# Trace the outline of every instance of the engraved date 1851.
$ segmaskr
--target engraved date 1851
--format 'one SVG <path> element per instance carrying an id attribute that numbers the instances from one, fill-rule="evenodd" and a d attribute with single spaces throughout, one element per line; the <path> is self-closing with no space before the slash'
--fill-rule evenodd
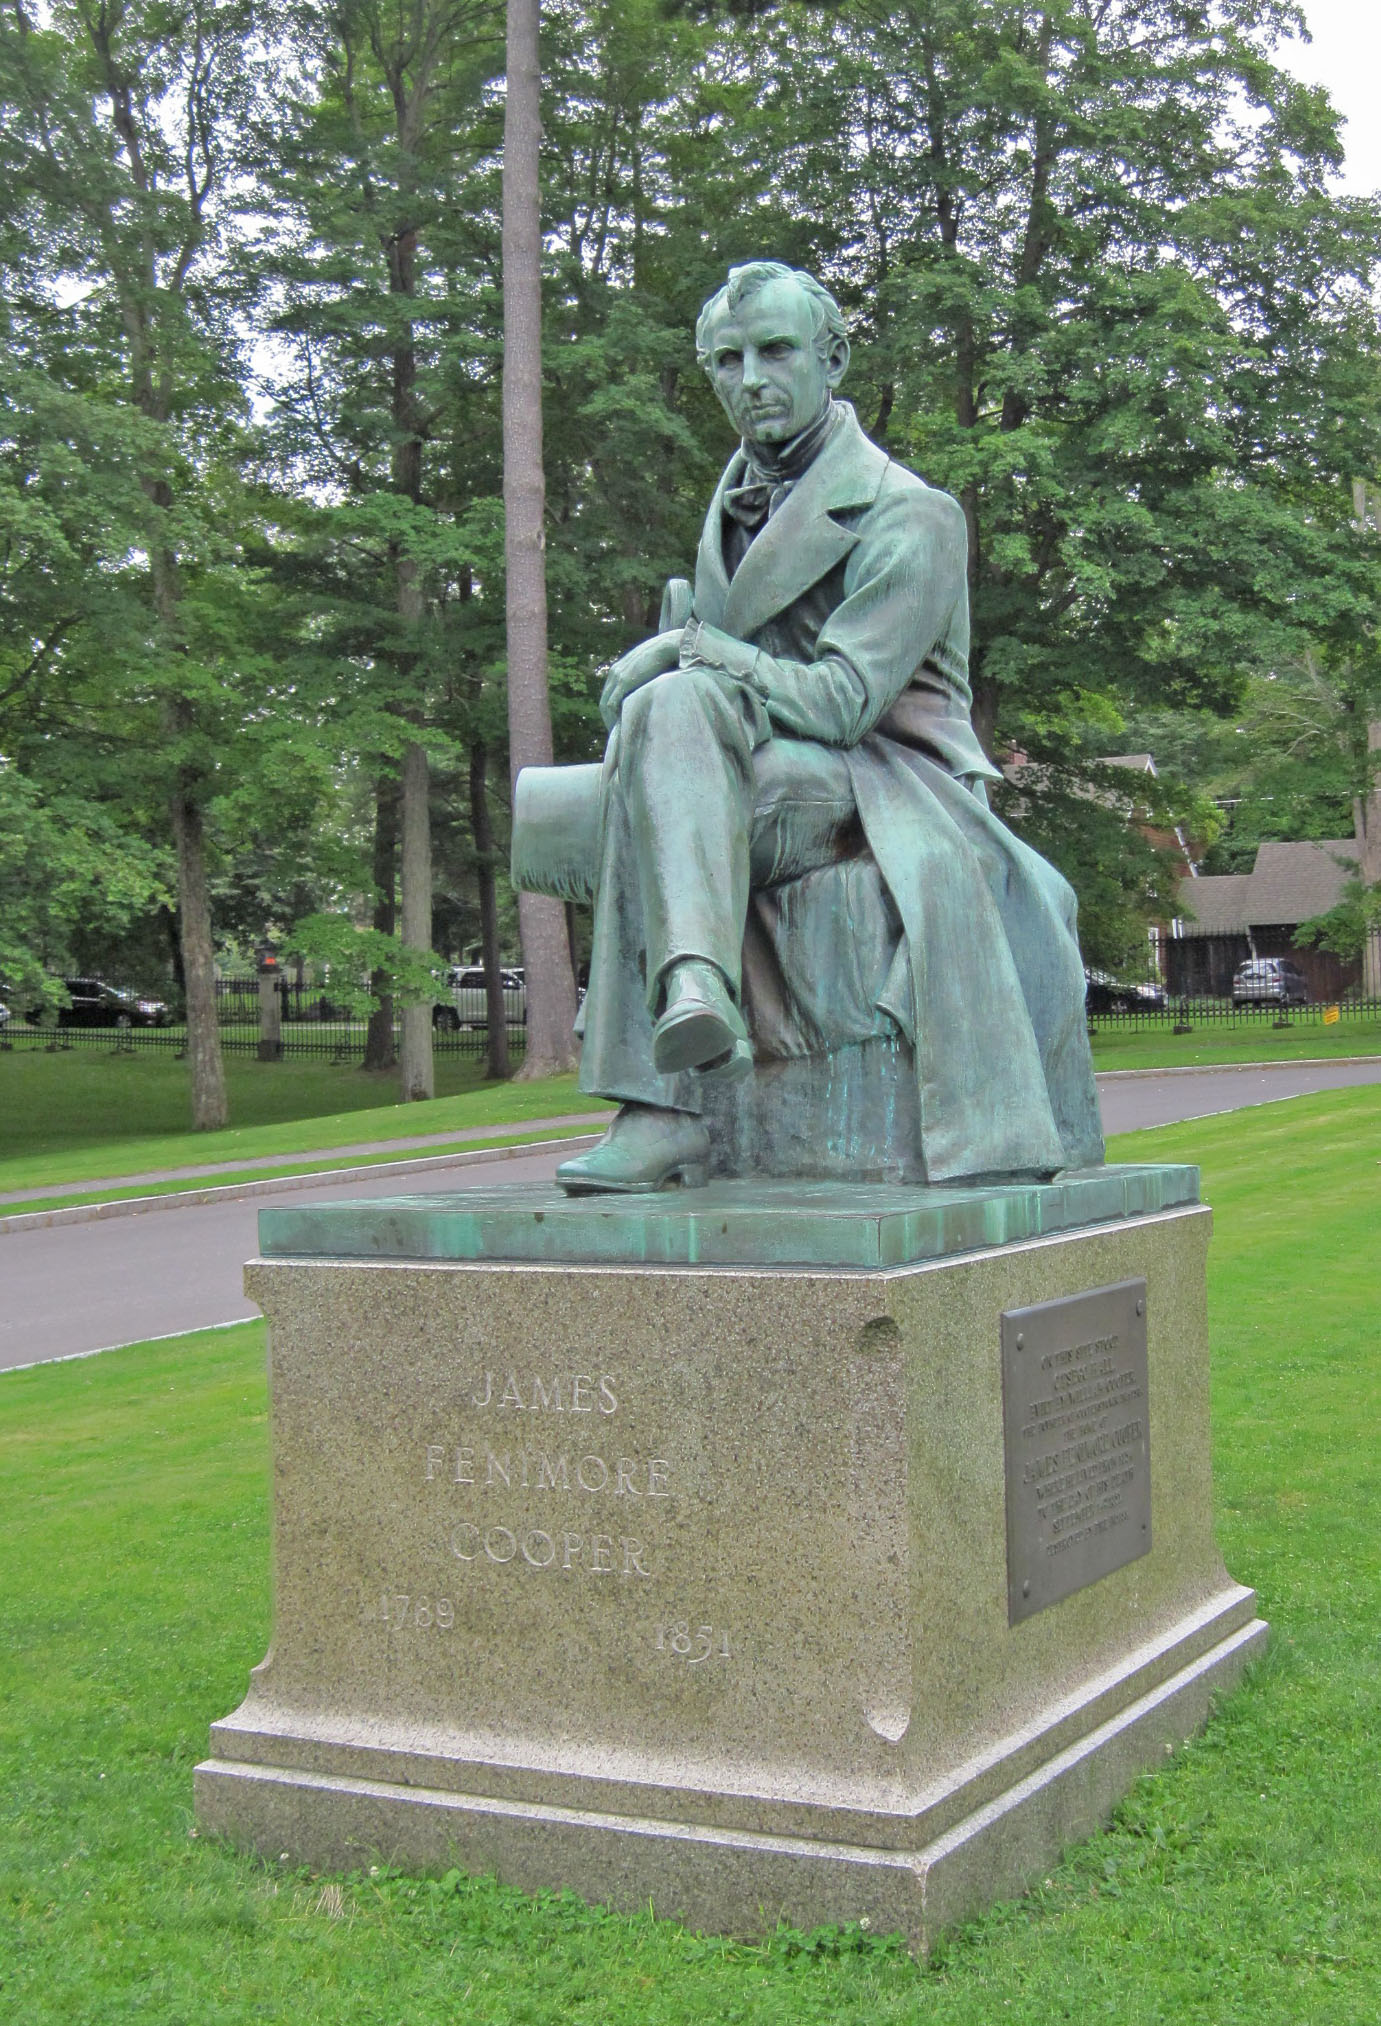
<path id="1" fill-rule="evenodd" d="M 730 1658 L 729 1632 L 706 1625 L 691 1627 L 688 1621 L 676 1621 L 658 1625 L 655 1629 L 655 1645 L 657 1650 L 694 1666 L 712 1657 L 726 1660 Z"/>

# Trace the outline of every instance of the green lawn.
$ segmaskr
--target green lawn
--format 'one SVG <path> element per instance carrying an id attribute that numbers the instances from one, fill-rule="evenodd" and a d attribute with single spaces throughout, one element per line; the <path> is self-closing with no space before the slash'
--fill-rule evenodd
<path id="1" fill-rule="evenodd" d="M 437 1056 L 437 1099 L 420 1105 L 397 1102 L 397 1076 L 307 1059 L 265 1064 L 240 1055 L 226 1058 L 233 1126 L 219 1133 L 193 1133 L 187 1125 L 187 1068 L 162 1050 L 117 1054 L 83 1049 L 54 1055 L 17 1048 L 0 1056 L 0 1192 L 189 1165 L 283 1154 L 285 1161 L 320 1148 L 490 1125 L 500 1128 L 551 1115 L 598 1110 L 601 1102 L 579 1093 L 571 1076 L 530 1083 L 485 1083 L 479 1057 Z"/>
<path id="2" fill-rule="evenodd" d="M 669 2022 L 946 2026 L 1112 2021 L 1121 2026 L 1374 2026 L 1381 2013 L 1381 1879 L 1375 1858 L 1381 1602 L 1381 1358 L 1374 1321 L 1381 1200 L 1381 1089 L 1314 1097 L 1122 1139 L 1116 1158 L 1200 1159 L 1217 1218 L 1211 1272 L 1218 1525 L 1230 1569 L 1256 1586 L 1275 1633 L 1271 1655 L 1198 1740 L 1135 1789 L 1109 1830 L 1075 1851 L 1035 1894 L 953 1934 L 928 1968 L 855 1931 L 745 1946 L 694 1937 L 667 1923 L 607 1916 L 564 1897 L 529 1899 L 484 1880 L 324 1879 L 243 1858 L 193 1836 L 189 1777 L 213 1719 L 234 1707 L 267 1640 L 267 1467 L 262 1332 L 257 1324 L 0 1379 L 0 2017 L 29 2025 L 288 2026 L 669 2026 Z"/>
<path id="3" fill-rule="evenodd" d="M 1316 1059 L 1381 1053 L 1381 1016 L 1344 1012 L 1337 1023 L 1326 1027 L 1316 1018 L 1292 1017 L 1290 1027 L 1277 1030 L 1267 1018 L 1241 1022 L 1193 1020 L 1188 1034 L 1176 1035 L 1169 1024 L 1139 1029 L 1095 1020 L 1092 1044 L 1096 1070 L 1143 1069 L 1262 1061 Z"/>
<path id="4" fill-rule="evenodd" d="M 187 1067 L 162 1050 L 44 1052 L 20 1047 L 0 1054 L 0 1192 L 67 1182 L 92 1181 L 187 1165 L 282 1155 L 284 1172 L 293 1172 L 293 1158 L 333 1146 L 492 1125 L 497 1136 L 532 1119 L 601 1108 L 567 1077 L 534 1084 L 484 1082 L 480 1058 L 437 1055 L 437 1100 L 406 1106 L 396 1100 L 396 1077 L 323 1060 L 295 1059 L 267 1065 L 240 1054 L 226 1058 L 233 1126 L 223 1133 L 195 1134 L 187 1125 Z M 1347 1014 L 1332 1028 L 1313 1022 L 1278 1031 L 1269 1024 L 1200 1026 L 1187 1036 L 1100 1026 L 1093 1041 L 1096 1068 L 1110 1070 L 1381 1053 L 1381 1018 Z"/>
<path id="5" fill-rule="evenodd" d="M 305 1174 L 318 1175 L 344 1168 L 347 1157 L 350 1171 L 403 1161 L 424 1161 L 449 1151 L 445 1146 L 409 1150 L 394 1146 L 368 1152 L 353 1151 L 339 1161 L 324 1162 L 321 1157 L 295 1161 L 286 1159 L 264 1168 L 227 1169 L 214 1175 L 143 1184 L 122 1182 L 67 1193 L 25 1198 L 18 1202 L 0 1202 L 0 1217 L 35 1214 L 111 1202 L 137 1200 L 288 1179 Z M 599 1125 L 571 1126 L 540 1131 L 529 1123 L 466 1140 L 460 1151 L 471 1153 L 582 1139 L 600 1131 Z M 439 1178 L 432 1185 L 439 1188 L 456 1185 Z"/>

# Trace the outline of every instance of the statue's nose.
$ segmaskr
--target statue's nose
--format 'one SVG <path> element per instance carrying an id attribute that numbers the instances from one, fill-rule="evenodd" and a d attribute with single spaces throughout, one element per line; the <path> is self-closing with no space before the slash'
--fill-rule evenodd
<path id="1" fill-rule="evenodd" d="M 745 353 L 743 369 L 743 384 L 745 388 L 751 390 L 759 388 L 764 384 L 763 364 L 759 356 L 749 350 Z"/>

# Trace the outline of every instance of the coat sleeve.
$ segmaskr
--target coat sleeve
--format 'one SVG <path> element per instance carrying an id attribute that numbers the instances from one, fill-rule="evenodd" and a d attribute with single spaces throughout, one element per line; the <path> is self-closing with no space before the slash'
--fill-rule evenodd
<path id="1" fill-rule="evenodd" d="M 776 657 L 702 627 L 697 652 L 753 684 L 778 732 L 841 747 L 854 747 L 890 709 L 950 627 L 967 593 L 967 534 L 961 507 L 948 494 L 912 485 L 881 499 L 865 516 L 845 570 L 845 596 L 819 632 L 815 658 L 808 663 Z"/>

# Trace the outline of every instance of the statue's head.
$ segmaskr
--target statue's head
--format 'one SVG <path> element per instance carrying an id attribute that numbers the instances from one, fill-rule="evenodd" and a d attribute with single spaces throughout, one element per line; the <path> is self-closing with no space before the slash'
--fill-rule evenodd
<path id="1" fill-rule="evenodd" d="M 835 300 L 813 276 L 775 261 L 759 261 L 732 268 L 726 285 L 705 303 L 696 326 L 697 356 L 736 430 L 748 441 L 771 445 L 787 442 L 817 420 L 847 369 L 850 350 L 843 317 Z"/>

